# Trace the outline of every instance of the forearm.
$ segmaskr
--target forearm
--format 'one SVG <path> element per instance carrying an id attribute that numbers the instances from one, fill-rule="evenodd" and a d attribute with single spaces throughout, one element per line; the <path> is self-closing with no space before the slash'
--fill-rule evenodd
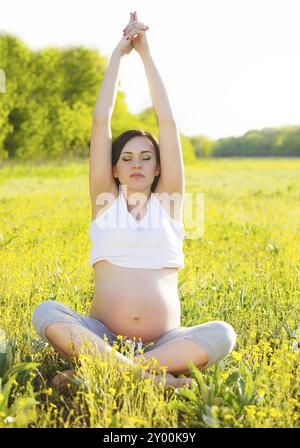
<path id="1" fill-rule="evenodd" d="M 96 102 L 93 113 L 93 119 L 102 118 L 111 118 L 113 111 L 116 99 L 118 87 L 119 72 L 120 62 L 122 57 L 119 52 L 113 51 L 111 56 L 110 61 L 105 74 L 97 97 Z"/>
<path id="2" fill-rule="evenodd" d="M 153 105 L 157 116 L 158 120 L 170 120 L 175 121 L 171 107 L 169 101 L 166 89 L 151 54 L 148 52 L 141 56 L 144 66 L 148 82 Z"/>

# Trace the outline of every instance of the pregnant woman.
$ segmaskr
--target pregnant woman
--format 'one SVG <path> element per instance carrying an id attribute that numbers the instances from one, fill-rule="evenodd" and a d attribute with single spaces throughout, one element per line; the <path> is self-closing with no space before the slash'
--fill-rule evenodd
<path id="1" fill-rule="evenodd" d="M 90 154 L 90 192 L 92 215 L 89 234 L 92 242 L 90 262 L 95 274 L 95 288 L 89 316 L 78 314 L 64 304 L 54 301 L 45 301 L 38 305 L 33 314 L 32 322 L 38 334 L 52 345 L 57 352 L 70 359 L 78 354 L 84 341 L 89 340 L 100 353 L 111 352 L 113 343 L 120 334 L 134 346 L 134 361 L 116 350 L 115 354 L 121 365 L 129 363 L 140 369 L 135 363 L 148 362 L 152 356 L 157 360 L 159 366 L 167 367 L 166 384 L 173 387 L 190 386 L 192 380 L 187 377 L 179 378 L 174 375 L 189 374 L 188 365 L 189 359 L 200 369 L 207 368 L 228 356 L 235 345 L 236 335 L 231 325 L 222 321 L 212 321 L 189 327 L 181 326 L 180 300 L 178 293 L 178 269 L 185 267 L 182 246 L 185 233 L 182 222 L 182 214 L 184 191 L 184 167 L 179 135 L 165 88 L 151 54 L 145 33 L 149 28 L 138 21 L 136 12 L 130 15 L 130 20 L 124 31 L 124 35 L 113 52 L 97 98 L 94 110 Z M 110 123 L 116 97 L 120 62 L 122 57 L 135 48 L 143 62 L 149 85 L 151 96 L 159 125 L 159 142 L 149 132 L 136 130 L 124 132 L 112 142 Z M 65 385 L 72 377 L 73 369 L 54 376 L 52 383 L 58 387 Z M 158 374 L 154 381 L 161 380 Z M 143 347 L 143 354 L 138 350 Z"/>

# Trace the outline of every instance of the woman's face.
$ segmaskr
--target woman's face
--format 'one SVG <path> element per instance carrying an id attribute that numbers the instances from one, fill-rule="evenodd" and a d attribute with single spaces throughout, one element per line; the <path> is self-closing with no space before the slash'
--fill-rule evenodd
<path id="1" fill-rule="evenodd" d="M 128 190 L 133 191 L 133 190 L 138 191 L 144 190 L 148 188 L 150 189 L 152 184 L 155 179 L 155 176 L 160 174 L 160 169 L 156 162 L 156 156 L 154 147 L 151 141 L 147 137 L 141 136 L 137 136 L 128 141 L 126 145 L 123 148 L 118 161 L 113 170 L 114 177 L 118 177 L 119 182 L 123 185 L 127 185 Z M 141 173 L 144 177 L 132 177 L 136 173 Z"/>

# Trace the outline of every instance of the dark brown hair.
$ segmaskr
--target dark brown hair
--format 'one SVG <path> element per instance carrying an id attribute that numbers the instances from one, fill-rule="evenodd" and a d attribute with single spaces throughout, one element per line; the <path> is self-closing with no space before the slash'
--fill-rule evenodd
<path id="1" fill-rule="evenodd" d="M 152 143 L 154 147 L 156 155 L 156 160 L 160 167 L 160 158 L 159 145 L 157 139 L 151 133 L 147 131 L 135 130 L 129 130 L 116 137 L 112 143 L 112 166 L 114 167 L 117 163 L 120 157 L 122 149 L 126 145 L 128 141 L 134 137 L 139 136 L 143 136 L 148 138 Z M 154 192 L 158 182 L 160 175 L 157 175 L 151 186 L 151 191 Z M 116 177 L 114 179 L 119 190 L 120 182 Z"/>

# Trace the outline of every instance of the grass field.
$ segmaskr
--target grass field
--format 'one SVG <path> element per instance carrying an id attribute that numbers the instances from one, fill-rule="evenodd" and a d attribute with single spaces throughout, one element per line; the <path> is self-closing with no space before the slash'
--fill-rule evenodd
<path id="1" fill-rule="evenodd" d="M 204 233 L 201 239 L 184 240 L 185 269 L 178 272 L 182 314 L 181 325 L 190 326 L 211 320 L 225 320 L 233 326 L 237 334 L 236 348 L 227 359 L 201 373 L 191 366 L 193 379 L 198 383 L 192 390 L 185 389 L 167 390 L 154 384 L 151 379 L 137 380 L 133 370 L 121 374 L 113 363 L 100 359 L 94 362 L 87 356 L 82 355 L 81 364 L 77 366 L 77 380 L 64 395 L 51 388 L 51 379 L 57 372 L 69 368 L 70 364 L 39 338 L 31 323 L 33 309 L 44 300 L 56 300 L 64 303 L 78 312 L 87 314 L 93 292 L 93 271 L 89 264 L 90 243 L 88 233 L 91 216 L 88 187 L 88 161 L 39 165 L 4 163 L 0 172 L 1 225 L 0 230 L 0 328 L 5 338 L 1 348 L 0 369 L 2 380 L 0 391 L 0 427 L 171 427 L 299 427 L 300 403 L 299 367 L 300 339 L 299 287 L 300 272 L 300 159 L 223 159 L 199 161 L 197 165 L 185 168 L 186 192 L 204 192 Z"/>

